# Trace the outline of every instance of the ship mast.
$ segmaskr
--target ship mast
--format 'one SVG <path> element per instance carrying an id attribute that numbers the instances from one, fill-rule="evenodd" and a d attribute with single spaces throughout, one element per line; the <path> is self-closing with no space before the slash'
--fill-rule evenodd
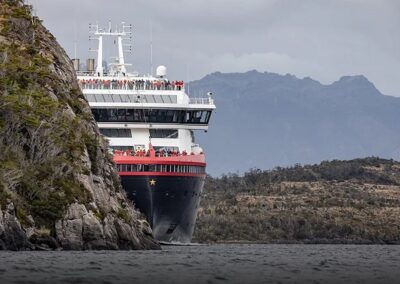
<path id="1" fill-rule="evenodd" d="M 107 31 L 102 29 L 97 25 L 89 25 L 89 29 L 91 33 L 93 33 L 94 37 L 90 37 L 90 39 L 98 39 L 97 59 L 96 72 L 98 76 L 103 76 L 104 72 L 103 61 L 103 36 L 117 37 L 118 51 L 118 55 L 117 62 L 109 65 L 116 67 L 116 73 L 126 74 L 126 66 L 131 65 L 125 63 L 124 55 L 124 51 L 131 52 L 132 50 L 131 44 L 130 44 L 132 37 L 132 25 L 126 25 L 122 21 L 120 28 L 116 27 L 117 28 L 113 31 L 111 27 L 111 22 L 109 22 L 109 27 Z M 125 45 L 124 40 L 127 40 L 129 43 Z M 124 47 L 128 47 L 128 49 L 124 50 Z"/>

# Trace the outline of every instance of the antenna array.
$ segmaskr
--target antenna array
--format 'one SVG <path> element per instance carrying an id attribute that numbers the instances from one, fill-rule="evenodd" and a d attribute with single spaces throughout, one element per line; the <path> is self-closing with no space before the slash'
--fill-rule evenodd
<path id="1" fill-rule="evenodd" d="M 110 20 L 107 30 L 100 28 L 98 24 L 89 24 L 89 41 L 94 40 L 98 40 L 98 48 L 96 51 L 89 47 L 89 51 L 94 51 L 98 53 L 96 72 L 97 72 L 99 76 L 103 74 L 103 68 L 102 64 L 103 56 L 103 37 L 106 36 L 112 37 L 116 37 L 118 42 L 118 54 L 117 63 L 109 64 L 116 68 L 116 72 L 119 72 L 125 75 L 126 71 L 125 65 L 126 66 L 130 64 L 125 64 L 124 57 L 124 52 L 132 53 L 132 25 L 130 24 L 128 25 L 123 22 L 119 25 L 117 25 L 113 31 L 112 26 Z"/>

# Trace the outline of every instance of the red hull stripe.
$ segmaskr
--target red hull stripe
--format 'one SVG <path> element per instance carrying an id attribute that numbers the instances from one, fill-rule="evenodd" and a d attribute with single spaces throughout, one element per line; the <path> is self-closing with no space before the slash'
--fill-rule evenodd
<path id="1" fill-rule="evenodd" d="M 119 175 L 122 176 L 169 176 L 188 177 L 206 177 L 206 174 L 185 173 L 181 173 L 165 172 L 119 172 Z"/>

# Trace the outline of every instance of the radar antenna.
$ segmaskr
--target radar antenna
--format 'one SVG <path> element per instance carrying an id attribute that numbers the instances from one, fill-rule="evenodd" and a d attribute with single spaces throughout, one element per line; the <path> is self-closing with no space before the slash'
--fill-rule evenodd
<path id="1" fill-rule="evenodd" d="M 126 25 L 123 21 L 118 27 L 117 25 L 113 32 L 111 22 L 109 22 L 108 29 L 107 31 L 100 28 L 98 24 L 95 25 L 89 24 L 89 32 L 93 35 L 89 36 L 89 40 L 98 39 L 98 50 L 89 49 L 89 51 L 97 51 L 97 61 L 96 72 L 98 76 L 103 76 L 104 68 L 102 64 L 103 58 L 103 36 L 117 37 L 118 47 L 118 54 L 117 63 L 113 63 L 109 64 L 113 67 L 114 72 L 124 75 L 126 74 L 126 66 L 131 65 L 125 63 L 124 52 L 132 52 L 132 25 Z M 128 43 L 124 42 L 128 41 Z"/>

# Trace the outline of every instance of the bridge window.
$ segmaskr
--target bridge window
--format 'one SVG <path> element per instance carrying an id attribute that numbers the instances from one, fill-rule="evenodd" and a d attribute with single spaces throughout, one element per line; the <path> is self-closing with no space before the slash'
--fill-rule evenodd
<path id="1" fill-rule="evenodd" d="M 194 111 L 176 110 L 148 109 L 97 109 L 93 108 L 92 111 L 95 118 L 97 122 L 132 122 L 155 123 L 172 123 L 195 124 L 207 124 L 209 120 L 211 115 L 211 111 L 203 110 Z"/>

